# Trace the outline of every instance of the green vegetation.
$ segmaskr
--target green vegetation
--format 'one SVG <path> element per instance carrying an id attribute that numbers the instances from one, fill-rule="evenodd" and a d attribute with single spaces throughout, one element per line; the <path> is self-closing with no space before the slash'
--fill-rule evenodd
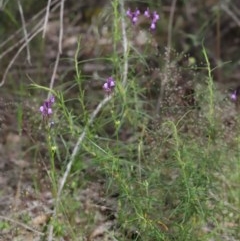
<path id="1" fill-rule="evenodd" d="M 29 100 L 33 114 L 29 116 L 25 109 L 26 104 L 16 110 L 18 135 L 23 139 L 26 121 L 34 125 L 30 140 L 34 143 L 33 147 L 27 142 L 21 145 L 21 158 L 32 161 L 31 168 L 43 171 L 42 175 L 33 173 L 30 179 L 38 201 L 44 200 L 43 221 L 38 220 L 29 213 L 27 206 L 21 215 L 12 208 L 11 219 L 32 227 L 36 223 L 42 226 L 35 228 L 41 232 L 36 234 L 47 240 L 59 240 L 115 240 L 124 241 L 137 240 L 181 241 L 240 240 L 239 224 L 240 216 L 239 202 L 240 194 L 239 123 L 237 109 L 237 100 L 231 101 L 228 95 L 219 89 L 215 81 L 215 73 L 216 67 L 210 57 L 210 47 L 206 47 L 204 39 L 198 40 L 199 36 L 192 36 L 193 40 L 198 41 L 199 51 L 194 57 L 184 53 L 178 54 L 170 48 L 163 50 L 156 44 L 163 29 L 172 29 L 172 36 L 178 35 L 172 26 L 168 28 L 164 26 L 167 21 L 158 7 L 150 4 L 147 19 L 139 15 L 139 24 L 130 18 L 136 17 L 132 11 L 129 19 L 126 15 L 127 7 L 123 8 L 123 1 L 114 0 L 102 10 L 103 16 L 96 16 L 105 20 L 104 14 L 108 13 L 107 32 L 96 33 L 95 26 L 91 26 L 97 37 L 105 34 L 103 39 L 108 42 L 108 50 L 94 49 L 100 56 L 93 56 L 86 49 L 86 40 L 93 43 L 82 34 L 78 38 L 74 56 L 65 58 L 60 55 L 60 61 L 71 67 L 62 72 L 60 76 L 53 75 L 53 85 L 50 84 L 51 74 L 43 82 L 28 76 L 31 83 L 26 85 L 26 90 L 21 84 L 21 96 L 25 101 Z M 100 75 L 86 73 L 86 62 L 95 69 L 102 65 L 106 67 Z M 3 218 L 0 222 L 0 230 L 9 230 L 16 222 Z M 12 76 L 10 76 L 0 91 L 5 87 L 15 92 Z M 159 21 L 151 12 L 156 10 L 160 17 Z M 26 203 L 32 198 L 26 192 Z M 22 167 L 21 172 L 23 176 L 26 170 Z M 44 195 L 48 189 L 50 197 Z M 39 169 L 39 163 L 45 167 Z M 50 67 L 54 69 L 54 61 Z M 201 28 L 206 27 L 206 21 Z M 46 48 L 37 46 L 42 50 Z"/>

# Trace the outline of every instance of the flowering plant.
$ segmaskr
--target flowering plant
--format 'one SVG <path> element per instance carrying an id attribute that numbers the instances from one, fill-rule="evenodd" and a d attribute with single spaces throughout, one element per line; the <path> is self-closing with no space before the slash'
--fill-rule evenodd
<path id="1" fill-rule="evenodd" d="M 151 30 L 155 30 L 156 28 L 156 23 L 159 19 L 160 18 L 156 11 L 154 11 L 151 13 L 148 8 L 144 13 L 144 17 L 145 16 L 151 20 L 150 30 L 151 28 Z"/>
<path id="2" fill-rule="evenodd" d="M 47 117 L 47 118 L 53 113 L 52 106 L 52 105 L 55 101 L 55 97 L 53 96 L 51 96 L 48 100 L 44 101 L 43 105 L 41 106 L 40 106 L 39 110 L 41 113 L 44 119 L 45 118 Z"/>
<path id="3" fill-rule="evenodd" d="M 111 77 L 107 78 L 107 79 L 103 86 L 104 91 L 108 94 L 112 92 L 115 86 L 115 82 L 113 78 Z"/>
<path id="4" fill-rule="evenodd" d="M 140 14 L 140 12 L 137 8 L 135 11 L 131 11 L 129 8 L 126 13 L 127 15 L 131 20 L 133 24 L 137 24 L 135 23 L 138 21 L 138 17 Z"/>

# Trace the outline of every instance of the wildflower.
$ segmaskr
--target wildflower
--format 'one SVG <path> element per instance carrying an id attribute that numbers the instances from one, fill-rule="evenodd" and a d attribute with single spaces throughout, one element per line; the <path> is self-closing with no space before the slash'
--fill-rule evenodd
<path id="1" fill-rule="evenodd" d="M 43 117 L 47 117 L 51 115 L 53 112 L 51 106 L 52 108 L 52 104 L 56 101 L 55 100 L 54 96 L 51 96 L 48 100 L 44 101 L 43 105 L 42 106 L 41 105 L 39 109 Z"/>
<path id="2" fill-rule="evenodd" d="M 230 96 L 231 100 L 236 101 L 237 99 L 237 91 L 235 90 Z"/>
<path id="3" fill-rule="evenodd" d="M 138 21 L 138 17 L 140 14 L 140 12 L 137 8 L 133 13 L 129 8 L 126 13 L 127 15 L 131 20 L 133 24 L 137 24 L 135 23 Z"/>
<path id="4" fill-rule="evenodd" d="M 156 23 L 159 19 L 160 18 L 156 11 L 155 11 L 152 13 L 151 14 L 148 8 L 144 13 L 144 16 L 150 19 L 151 21 L 150 29 L 153 30 L 157 29 L 156 28 Z"/>
<path id="5" fill-rule="evenodd" d="M 152 17 L 151 16 L 149 9 L 147 9 L 146 11 L 145 9 L 144 16 L 146 16 L 148 18 Z"/>
<path id="6" fill-rule="evenodd" d="M 110 78 L 107 78 L 106 82 L 104 83 L 103 88 L 106 93 L 111 93 L 115 86 L 115 82 L 113 78 L 112 77 L 108 77 Z"/>

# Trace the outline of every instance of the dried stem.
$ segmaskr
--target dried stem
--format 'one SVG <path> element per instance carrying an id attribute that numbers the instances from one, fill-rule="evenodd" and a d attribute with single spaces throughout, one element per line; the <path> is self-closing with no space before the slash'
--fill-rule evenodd
<path id="1" fill-rule="evenodd" d="M 61 55 L 62 51 L 62 47 L 63 33 L 63 28 L 64 30 L 63 26 L 63 22 L 64 10 L 64 1 L 66 0 L 61 0 L 60 13 L 60 24 L 59 39 L 59 43 L 58 50 Z"/>
<path id="2" fill-rule="evenodd" d="M 1 88 L 4 84 L 6 79 L 6 77 L 10 69 L 19 55 L 29 42 L 35 37 L 42 31 L 42 27 L 40 28 L 29 37 L 27 42 L 26 42 L 19 48 L 17 52 L 12 59 L 7 67 L 5 71 L 1 82 L 0 81 L 0 86 Z"/>
<path id="3" fill-rule="evenodd" d="M 22 38 L 10 47 L 5 50 L 5 51 L 1 53 L 0 58 L 1 59 L 10 52 L 17 47 L 22 44 L 25 40 L 26 39 Z M 20 29 L 14 34 L 9 37 L 4 43 L 0 45 L 0 48 L 3 48 L 5 44 L 10 41 L 14 38 L 16 38 L 18 33 L 22 30 L 22 28 Z M 33 29 L 29 34 L 30 36 L 34 31 L 35 33 L 35 30 L 39 28 L 40 24 L 41 25 L 43 21 L 41 20 L 37 23 L 36 23 Z"/>
<path id="4" fill-rule="evenodd" d="M 221 9 L 231 18 L 232 18 L 235 23 L 240 27 L 240 20 L 236 14 L 230 9 L 229 8 L 227 5 L 222 3 L 223 4 L 220 4 Z"/>
<path id="5" fill-rule="evenodd" d="M 10 41 L 15 38 L 16 38 L 17 34 L 19 34 L 22 30 L 22 28 L 21 28 L 15 32 L 11 35 L 4 41 L 1 43 L 0 44 L 0 48 L 2 48 L 4 46 Z M 32 24 L 32 22 L 39 18 L 39 16 L 43 14 L 45 11 L 45 7 L 44 9 L 40 11 L 36 14 L 26 23 L 26 27 L 31 24 Z M 60 3 L 59 3 L 55 5 L 52 10 L 53 11 L 58 7 Z M 60 0 L 55 0 L 52 2 L 52 6 L 53 5 L 59 1 Z"/>
<path id="6" fill-rule="evenodd" d="M 176 5 L 177 0 L 173 0 L 172 3 L 170 13 L 168 28 L 168 38 L 166 52 L 166 58 L 164 78 L 162 79 L 161 84 L 160 91 L 157 103 L 156 112 L 157 115 L 159 115 L 159 113 L 162 103 L 164 97 L 165 87 L 166 84 L 168 80 L 168 72 L 167 70 L 170 63 L 170 51 L 172 43 L 172 33 L 173 21 Z"/>
<path id="7" fill-rule="evenodd" d="M 95 119 L 98 114 L 105 105 L 112 99 L 112 95 L 105 97 L 98 105 L 97 107 L 92 113 L 89 120 L 82 133 L 79 137 L 77 142 L 70 157 L 70 159 L 63 176 L 59 185 L 58 191 L 56 199 L 56 202 L 53 213 L 53 218 L 56 218 L 58 203 L 59 205 L 61 195 L 65 184 L 70 173 L 73 164 L 75 160 L 76 156 L 79 152 L 81 148 L 81 145 L 85 138 L 90 126 L 91 126 Z M 121 18 L 122 34 L 123 40 L 122 40 L 124 60 L 123 69 L 122 86 L 126 86 L 127 82 L 128 68 L 128 57 L 127 48 L 128 44 L 126 32 L 126 25 L 124 17 Z M 49 230 L 48 241 L 52 241 L 53 239 L 53 227 L 54 226 L 50 225 Z M 120 7 L 122 16 L 124 16 L 125 12 L 124 7 L 124 0 L 120 0 Z"/>
<path id="8" fill-rule="evenodd" d="M 56 60 L 54 66 L 53 74 L 52 75 L 50 84 L 49 89 L 52 90 L 53 88 L 54 83 L 58 67 L 59 66 L 60 52 L 58 52 L 57 55 Z M 48 95 L 48 99 L 50 97 L 51 93 L 51 91 L 49 91 Z"/>
<path id="9" fill-rule="evenodd" d="M 25 47 L 28 47 L 30 42 L 35 36 L 42 31 L 43 27 L 38 27 L 41 26 L 43 24 L 44 18 L 43 18 L 37 23 L 36 23 L 32 31 L 25 37 L 21 39 L 14 44 L 5 51 L 0 55 L 0 59 L 1 59 L 10 52 L 14 49 L 20 45 L 22 46 L 18 49 L 18 50 L 14 56 L 11 60 L 5 71 L 1 81 L 0 83 L 0 87 L 2 87 L 4 84 L 6 80 L 6 77 L 10 69 L 16 60 L 19 55 Z M 0 48 L 2 48 L 10 41 L 15 38 L 21 30 L 25 28 L 32 22 L 38 18 L 43 12 L 43 10 L 37 14 L 27 23 L 23 26 L 0 45 Z M 54 0 L 53 2 L 52 0 L 52 5 L 56 3 L 57 4 L 53 7 L 51 11 L 54 11 L 59 7 L 60 3 L 57 3 L 60 0 Z M 27 34 L 27 31 L 25 31 L 25 34 Z M 50 85 L 53 86 L 53 83 Z M 30 59 L 29 56 L 28 59 Z M 57 62 L 60 60 L 56 61 Z M 55 70 L 54 73 L 56 72 Z"/>
<path id="10" fill-rule="evenodd" d="M 25 224 L 12 219 L 4 216 L 0 215 L 0 219 L 13 223 L 15 223 L 15 224 L 20 226 L 26 229 L 27 230 L 31 231 L 38 234 L 39 235 L 43 236 L 45 234 Z"/>
<path id="11" fill-rule="evenodd" d="M 64 8 L 64 1 L 66 0 L 61 0 L 60 11 L 60 23 L 59 38 L 58 51 L 54 67 L 53 73 L 52 75 L 50 84 L 49 89 L 52 90 L 53 88 L 56 75 L 59 64 L 60 55 L 62 54 L 62 49 L 63 33 L 63 24 Z M 51 91 L 49 91 L 48 95 L 48 99 L 50 97 L 51 93 Z"/>
<path id="12" fill-rule="evenodd" d="M 124 1 L 125 0 L 120 0 L 120 4 L 121 14 L 122 15 L 121 20 L 121 26 L 122 36 L 123 54 L 124 61 L 123 66 L 123 76 L 122 83 L 124 87 L 125 87 L 127 83 L 128 69 L 128 42 L 126 30 L 126 25 L 125 18 L 122 16 L 125 16 Z"/>
<path id="13" fill-rule="evenodd" d="M 20 13 L 22 25 L 24 36 L 25 42 L 26 42 L 27 58 L 28 63 L 31 65 L 31 58 L 29 44 L 27 31 L 26 27 L 25 20 L 22 7 L 20 1 L 21 0 L 16 1 L 18 2 L 19 13 Z"/>
<path id="14" fill-rule="evenodd" d="M 43 31 L 42 37 L 45 38 L 45 36 L 47 28 L 48 21 L 50 12 L 51 0 L 48 0 L 48 3 L 46 9 L 46 13 L 44 22 Z"/>

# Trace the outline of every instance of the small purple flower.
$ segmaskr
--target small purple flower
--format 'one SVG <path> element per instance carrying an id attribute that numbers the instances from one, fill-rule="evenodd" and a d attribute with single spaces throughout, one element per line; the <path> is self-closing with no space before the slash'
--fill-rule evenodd
<path id="1" fill-rule="evenodd" d="M 109 94 L 110 93 L 111 93 L 115 86 L 115 82 L 113 78 L 111 77 L 107 78 L 107 79 L 103 86 L 104 91 Z"/>
<path id="2" fill-rule="evenodd" d="M 156 25 L 153 21 L 150 26 L 150 29 L 153 30 L 156 28 Z"/>
<path id="3" fill-rule="evenodd" d="M 153 30 L 157 29 L 156 28 L 156 23 L 160 18 L 156 11 L 155 11 L 152 13 L 151 14 L 148 8 L 144 13 L 144 16 L 150 19 L 151 21 L 150 29 Z"/>
<path id="4" fill-rule="evenodd" d="M 52 105 L 55 101 L 55 97 L 53 96 L 51 96 L 48 100 L 44 101 L 43 105 L 41 106 L 40 106 L 39 110 L 41 113 L 43 117 L 49 117 L 53 112 L 51 106 L 52 108 Z"/>
<path id="5" fill-rule="evenodd" d="M 138 17 L 140 14 L 140 12 L 137 8 L 135 11 L 131 11 L 129 8 L 126 13 L 127 15 L 131 20 L 133 24 L 137 24 L 135 23 L 138 21 Z"/>
<path id="6" fill-rule="evenodd" d="M 237 91 L 235 90 L 230 96 L 231 100 L 236 101 L 237 99 Z"/>
<path id="7" fill-rule="evenodd" d="M 150 18 L 151 14 L 150 16 L 150 13 L 148 8 L 146 11 L 145 9 L 144 16 L 147 16 L 145 17 Z"/>
<path id="8" fill-rule="evenodd" d="M 152 21 L 156 23 L 159 19 L 160 18 L 156 11 L 155 12 L 154 10 L 153 15 Z"/>

